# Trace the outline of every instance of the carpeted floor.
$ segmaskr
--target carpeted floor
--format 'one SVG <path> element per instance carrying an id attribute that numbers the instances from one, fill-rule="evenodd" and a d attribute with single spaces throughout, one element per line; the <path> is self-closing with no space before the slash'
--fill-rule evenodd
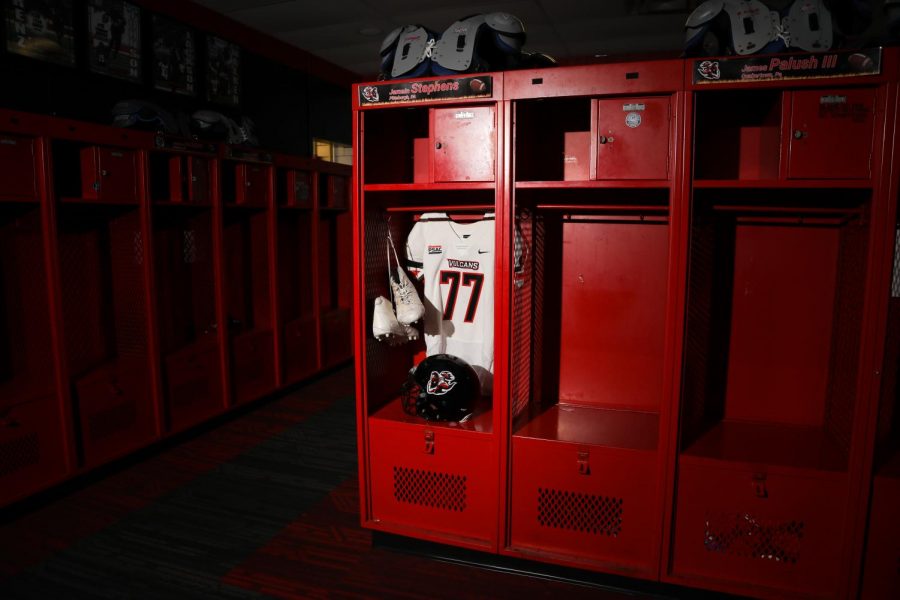
<path id="1" fill-rule="evenodd" d="M 371 532 L 360 528 L 352 370 L 348 367 L 141 459 L 133 460 L 6 520 L 0 527 L 0 595 L 1 599 L 150 598 L 194 599 L 234 598 L 623 598 L 635 595 L 452 563 L 373 546 Z"/>

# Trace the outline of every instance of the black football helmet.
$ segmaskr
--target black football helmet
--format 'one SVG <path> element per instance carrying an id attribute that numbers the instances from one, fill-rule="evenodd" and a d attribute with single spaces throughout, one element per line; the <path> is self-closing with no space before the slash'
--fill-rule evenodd
<path id="1" fill-rule="evenodd" d="M 403 385 L 403 399 L 404 409 L 407 413 L 417 415 L 429 421 L 460 421 L 473 412 L 475 404 L 481 394 L 479 379 L 473 368 L 465 361 L 455 356 L 447 354 L 436 354 L 426 358 L 410 372 L 409 378 Z"/>

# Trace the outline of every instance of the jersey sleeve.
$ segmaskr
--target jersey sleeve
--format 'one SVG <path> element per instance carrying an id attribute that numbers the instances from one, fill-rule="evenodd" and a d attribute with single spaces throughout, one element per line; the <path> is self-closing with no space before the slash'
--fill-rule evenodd
<path id="1" fill-rule="evenodd" d="M 425 273 L 423 272 L 425 247 L 426 242 L 425 237 L 425 223 L 420 219 L 413 227 L 407 239 L 406 248 L 406 267 L 408 272 L 416 279 L 421 279 Z"/>

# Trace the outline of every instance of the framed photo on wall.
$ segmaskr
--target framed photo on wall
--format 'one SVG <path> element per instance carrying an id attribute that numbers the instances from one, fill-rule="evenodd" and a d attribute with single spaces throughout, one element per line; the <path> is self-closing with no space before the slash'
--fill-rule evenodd
<path id="1" fill-rule="evenodd" d="M 9 52 L 33 58 L 68 66 L 75 66 L 74 33 L 72 0 L 5 0 L 6 47 Z"/>
<path id="2" fill-rule="evenodd" d="M 240 105 L 241 83 L 241 50 L 239 46 L 210 34 L 207 38 L 207 100 L 215 103 L 233 106 Z"/>
<path id="3" fill-rule="evenodd" d="M 87 6 L 88 22 L 88 63 L 91 71 L 102 74 L 138 82 L 142 81 L 141 56 L 141 12 L 139 7 L 120 0 L 88 0 Z"/>
<path id="4" fill-rule="evenodd" d="M 156 89 L 191 96 L 196 95 L 196 40 L 193 30 L 182 24 L 158 15 L 153 15 L 152 21 L 153 51 L 153 84 Z"/>

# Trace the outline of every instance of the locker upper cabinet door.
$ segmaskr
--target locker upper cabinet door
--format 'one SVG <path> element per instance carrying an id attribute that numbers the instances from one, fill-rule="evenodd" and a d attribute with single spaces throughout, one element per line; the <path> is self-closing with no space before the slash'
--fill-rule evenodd
<path id="1" fill-rule="evenodd" d="M 598 100 L 597 165 L 597 179 L 666 179 L 668 175 L 669 135 L 669 103 L 667 98 L 618 98 Z"/>
<path id="2" fill-rule="evenodd" d="M 788 167 L 788 178 L 813 179 L 866 178 L 870 177 L 875 91 L 870 89 L 795 90 L 792 99 L 792 104 Z"/>
<path id="3" fill-rule="evenodd" d="M 27 138 L 0 133 L 0 198 L 23 199 L 35 200 L 36 196 L 36 188 L 33 141 Z"/>
<path id="4" fill-rule="evenodd" d="M 495 109 L 491 106 L 464 106 L 456 108 L 438 108 L 434 110 L 434 181 L 441 182 L 495 181 L 495 156 L 496 136 Z"/>
<path id="5" fill-rule="evenodd" d="M 137 182 L 135 156 L 133 151 L 99 147 L 91 147 L 82 149 L 82 181 L 84 197 L 103 201 L 128 203 L 137 201 Z"/>
<path id="6" fill-rule="evenodd" d="M 188 157 L 189 202 L 194 203 L 210 203 L 210 197 L 209 192 L 210 186 L 210 167 L 209 160 L 203 158 L 193 157 Z"/>
<path id="7" fill-rule="evenodd" d="M 268 168 L 262 165 L 242 163 L 237 166 L 236 173 L 237 178 L 236 201 L 239 204 L 248 204 L 264 206 L 268 201 Z"/>

